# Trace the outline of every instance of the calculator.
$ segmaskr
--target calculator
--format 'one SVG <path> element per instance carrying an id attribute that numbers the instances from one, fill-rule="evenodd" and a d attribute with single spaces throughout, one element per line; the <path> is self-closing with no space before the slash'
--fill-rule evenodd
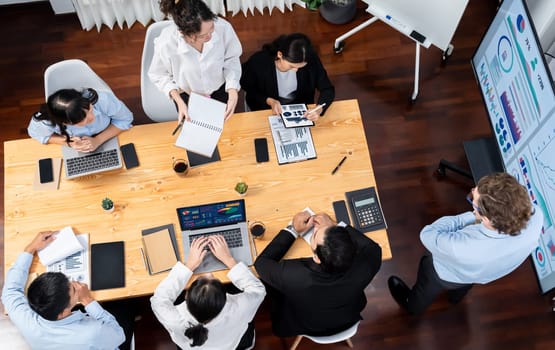
<path id="1" fill-rule="evenodd" d="M 348 200 L 351 213 L 354 220 L 355 228 L 363 232 L 367 232 L 387 227 L 386 226 L 384 218 L 374 186 L 372 187 L 345 193 Z"/>

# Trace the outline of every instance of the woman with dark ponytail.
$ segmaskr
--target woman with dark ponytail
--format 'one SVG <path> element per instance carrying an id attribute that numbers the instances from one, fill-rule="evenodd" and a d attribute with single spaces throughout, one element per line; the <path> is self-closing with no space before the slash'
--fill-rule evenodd
<path id="1" fill-rule="evenodd" d="M 233 114 L 237 103 L 240 86 L 241 69 L 240 58 L 242 48 L 239 40 L 230 23 L 214 14 L 208 7 L 203 0 L 160 0 L 160 10 L 172 19 L 174 23 L 163 30 L 155 42 L 153 59 L 148 72 L 149 78 L 163 93 L 174 101 L 177 107 L 179 123 L 184 118 L 189 119 L 188 109 L 187 105 L 189 96 L 192 92 L 211 97 L 226 104 L 225 116 L 226 120 Z"/>
<path id="2" fill-rule="evenodd" d="M 91 152 L 95 150 L 107 140 L 132 127 L 133 116 L 129 109 L 111 92 L 98 92 L 93 89 L 89 88 L 81 91 L 73 89 L 62 89 L 49 96 L 46 103 L 41 106 L 40 111 L 33 115 L 28 127 L 28 132 L 31 137 L 44 144 L 54 144 L 67 145 L 81 152 Z"/>
<path id="3" fill-rule="evenodd" d="M 314 121 L 323 115 L 334 99 L 335 95 L 335 89 L 328 77 L 326 71 L 312 46 L 308 37 L 301 33 L 293 33 L 288 35 L 281 35 L 272 42 L 264 45 L 261 51 L 254 53 L 243 65 L 243 71 L 241 81 L 241 85 L 246 94 L 246 102 L 251 110 L 262 110 L 270 108 L 274 114 L 280 114 L 282 110 L 281 104 L 314 104 L 316 89 L 319 93 L 318 104 L 326 104 L 323 108 L 311 113 L 307 114 L 307 118 Z"/>
<path id="4" fill-rule="evenodd" d="M 237 263 L 230 253 L 225 240 L 222 236 L 211 236 L 197 239 L 191 245 L 189 255 L 185 264 L 178 261 L 169 274 L 156 289 L 151 299 L 151 305 L 155 315 L 162 325 L 166 328 L 174 342 L 182 349 L 194 349 L 235 350 L 252 348 L 254 344 L 254 328 L 252 320 L 266 293 L 263 285 L 242 262 Z M 212 276 L 203 276 L 194 281 L 186 292 L 185 301 L 177 306 L 173 304 L 192 277 L 194 271 L 201 263 L 208 252 L 207 249 L 229 269 L 228 277 L 235 286 L 243 292 L 236 294 L 227 294 L 221 282 Z"/>

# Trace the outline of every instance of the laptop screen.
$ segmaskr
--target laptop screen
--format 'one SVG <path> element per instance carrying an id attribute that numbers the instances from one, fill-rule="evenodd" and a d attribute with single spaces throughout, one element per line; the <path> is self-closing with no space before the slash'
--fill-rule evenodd
<path id="1" fill-rule="evenodd" d="M 198 229 L 233 224 L 246 221 L 245 207 L 243 198 L 238 200 L 229 201 L 179 208 L 177 208 L 177 212 L 182 232 L 185 230 Z"/>

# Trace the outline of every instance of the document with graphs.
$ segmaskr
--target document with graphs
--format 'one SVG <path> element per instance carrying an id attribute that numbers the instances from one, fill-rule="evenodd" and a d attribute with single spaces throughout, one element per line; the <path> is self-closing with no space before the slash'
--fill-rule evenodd
<path id="1" fill-rule="evenodd" d="M 176 146 L 184 148 L 189 151 L 208 157 L 211 157 L 216 147 L 223 130 L 226 104 L 202 95 L 191 93 L 188 105 L 188 112 L 191 120 L 184 122 L 181 132 L 175 143 Z"/>
<path id="2" fill-rule="evenodd" d="M 72 281 L 76 281 L 87 284 L 90 288 L 90 278 L 89 255 L 89 234 L 80 234 L 75 236 L 83 248 L 82 250 L 66 257 L 66 258 L 56 262 L 47 266 L 46 271 L 49 272 L 59 272 L 63 273 Z"/>
<path id="3" fill-rule="evenodd" d="M 277 116 L 270 116 L 269 121 L 273 140 L 279 165 L 284 164 L 302 161 L 316 158 L 316 153 L 310 129 L 309 127 L 286 128 L 281 117 Z"/>

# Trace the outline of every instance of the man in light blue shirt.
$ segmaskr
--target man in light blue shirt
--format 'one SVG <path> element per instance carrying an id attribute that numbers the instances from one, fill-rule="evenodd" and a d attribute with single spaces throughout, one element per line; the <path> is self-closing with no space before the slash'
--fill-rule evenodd
<path id="1" fill-rule="evenodd" d="M 449 301 L 453 303 L 459 302 L 474 284 L 485 284 L 505 276 L 520 266 L 537 245 L 543 224 L 543 215 L 541 211 L 534 209 L 526 190 L 514 177 L 505 173 L 499 173 L 486 176 L 480 180 L 467 199 L 473 207 L 473 211 L 454 216 L 445 216 L 428 225 L 421 231 L 420 238 L 429 253 L 421 259 L 416 282 L 411 290 L 399 277 L 391 276 L 388 281 L 390 292 L 398 304 L 412 314 L 421 313 L 430 305 L 441 291 L 447 289 Z"/>
<path id="2" fill-rule="evenodd" d="M 93 299 L 87 285 L 77 282 L 70 282 L 66 276 L 61 273 L 45 273 L 36 278 L 29 287 L 27 299 L 24 290 L 30 267 L 35 253 L 46 246 L 54 239 L 53 232 L 40 232 L 18 257 L 13 267 L 9 270 L 2 293 L 2 301 L 12 321 L 33 349 L 116 349 L 125 339 L 124 332 L 113 316 L 102 308 L 98 302 Z M 71 310 L 78 302 L 83 305 L 87 313 Z"/>

